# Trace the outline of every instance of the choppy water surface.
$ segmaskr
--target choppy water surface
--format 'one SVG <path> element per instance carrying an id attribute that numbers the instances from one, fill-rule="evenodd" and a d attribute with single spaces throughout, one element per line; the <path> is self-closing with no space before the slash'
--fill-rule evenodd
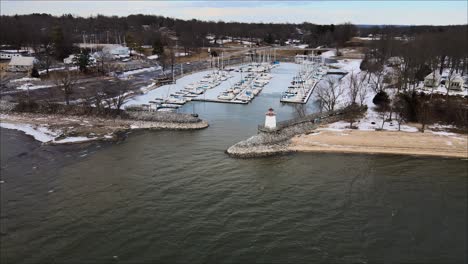
<path id="1" fill-rule="evenodd" d="M 257 124 L 263 121 L 265 111 L 270 105 L 277 110 L 279 120 L 292 117 L 296 109 L 279 104 L 279 90 L 266 90 L 248 106 L 204 103 L 188 104 L 183 111 L 198 113 L 212 125 L 206 130 L 185 132 L 181 131 L 137 132 L 130 135 L 126 141 L 112 145 L 69 146 L 49 147 L 41 146 L 23 134 L 7 130 L 1 130 L 1 219 L 1 263 L 41 262 L 112 263 L 176 262 L 183 263 L 251 262 L 272 263 L 466 263 L 467 162 L 455 159 L 368 155 L 300 154 L 257 159 L 233 159 L 223 153 L 227 147 L 255 133 Z M 317 109 L 311 101 L 308 105 L 309 112 Z"/>

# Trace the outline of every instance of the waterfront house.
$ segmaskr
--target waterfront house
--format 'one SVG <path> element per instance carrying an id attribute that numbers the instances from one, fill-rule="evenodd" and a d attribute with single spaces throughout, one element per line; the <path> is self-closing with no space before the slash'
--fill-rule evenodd
<path id="1" fill-rule="evenodd" d="M 14 57 L 20 57 L 27 54 L 29 52 L 26 50 L 0 50 L 0 59 L 3 60 L 9 60 L 13 58 Z"/>
<path id="2" fill-rule="evenodd" d="M 464 86 L 464 79 L 459 75 L 454 75 L 456 76 L 452 77 L 450 82 L 448 82 L 448 87 L 446 87 L 450 90 L 462 91 Z"/>
<path id="3" fill-rule="evenodd" d="M 13 72 L 29 72 L 33 69 L 35 62 L 36 64 L 36 59 L 33 57 L 28 57 L 20 56 L 18 57 L 12 57 L 10 62 L 8 65 L 8 71 Z"/>
<path id="4" fill-rule="evenodd" d="M 440 80 L 440 75 L 438 71 L 435 71 L 427 75 L 424 79 L 424 87 L 435 87 L 439 86 Z"/>

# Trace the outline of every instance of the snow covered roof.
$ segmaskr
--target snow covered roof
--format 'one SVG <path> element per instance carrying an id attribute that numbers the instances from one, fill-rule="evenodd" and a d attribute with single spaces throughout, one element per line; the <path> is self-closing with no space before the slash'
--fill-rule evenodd
<path id="1" fill-rule="evenodd" d="M 148 56 L 147 59 L 154 60 L 159 58 L 159 56 L 157 55 L 150 55 L 152 56 Z"/>
<path id="2" fill-rule="evenodd" d="M 425 79 L 439 79 L 440 77 L 439 71 L 435 71 L 433 72 L 432 72 L 425 77 Z M 435 76 L 434 74 L 435 72 Z"/>
<path id="3" fill-rule="evenodd" d="M 28 57 L 21 56 L 17 57 L 12 57 L 10 62 L 9 65 L 12 66 L 33 66 L 35 62 L 35 58 L 33 57 Z"/>
<path id="4" fill-rule="evenodd" d="M 458 82 L 463 83 L 464 81 L 464 79 L 459 75 L 457 75 L 453 77 L 451 81 L 452 83 L 454 82 Z"/>
<path id="5" fill-rule="evenodd" d="M 0 50 L 1 53 L 11 53 L 13 54 L 26 53 L 29 51 L 27 50 Z"/>
<path id="6" fill-rule="evenodd" d="M 115 55 L 129 55 L 130 53 L 130 51 L 128 47 L 126 47 L 119 45 L 111 45 L 113 46 L 108 46 L 103 48 L 103 52 L 108 53 Z"/>

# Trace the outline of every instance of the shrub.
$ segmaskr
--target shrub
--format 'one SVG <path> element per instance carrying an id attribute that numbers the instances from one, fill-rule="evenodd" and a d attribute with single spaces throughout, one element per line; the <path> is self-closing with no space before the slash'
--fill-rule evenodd
<path id="1" fill-rule="evenodd" d="M 390 100 L 387 93 L 385 91 L 381 91 L 377 93 L 373 99 L 373 103 L 378 106 L 388 105 L 390 102 Z"/>
<path id="2" fill-rule="evenodd" d="M 33 68 L 30 75 L 32 76 L 30 77 L 39 78 L 40 76 L 38 70 L 35 68 Z"/>

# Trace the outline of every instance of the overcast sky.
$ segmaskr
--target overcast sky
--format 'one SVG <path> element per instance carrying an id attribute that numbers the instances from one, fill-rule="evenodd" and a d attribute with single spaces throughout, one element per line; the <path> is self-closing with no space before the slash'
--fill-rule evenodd
<path id="1" fill-rule="evenodd" d="M 0 0 L 2 15 L 38 13 L 47 13 L 55 15 L 61 15 L 67 13 L 83 16 L 87 16 L 99 14 L 125 16 L 131 14 L 152 14 L 185 19 L 217 20 L 247 22 L 291 22 L 295 23 L 308 22 L 323 24 L 350 22 L 357 24 L 388 24 L 433 25 L 466 24 L 468 19 L 468 10 L 467 1 L 333 1 L 204 1 L 93 1 L 89 0 L 73 1 L 42 1 Z"/>

